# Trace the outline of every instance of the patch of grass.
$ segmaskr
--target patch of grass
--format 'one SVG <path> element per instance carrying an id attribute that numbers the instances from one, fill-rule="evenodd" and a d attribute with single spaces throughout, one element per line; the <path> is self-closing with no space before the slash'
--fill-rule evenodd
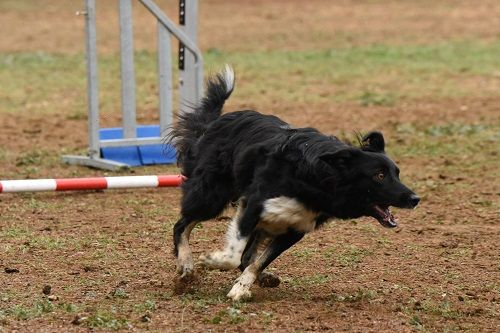
<path id="1" fill-rule="evenodd" d="M 25 237 L 31 233 L 28 229 L 24 228 L 15 227 L 11 227 L 1 230 L 0 229 L 0 234 L 1 238 L 5 238 L 14 239 Z"/>
<path id="2" fill-rule="evenodd" d="M 367 301 L 375 298 L 379 294 L 374 290 L 372 290 L 360 288 L 359 289 L 354 292 L 355 293 L 343 295 L 333 294 L 330 296 L 331 300 L 335 301 L 336 302 L 352 302 L 352 303 L 356 302 Z"/>
<path id="3" fill-rule="evenodd" d="M 222 323 L 224 314 L 224 312 L 220 311 L 222 312 L 219 312 L 214 316 L 210 319 L 209 319 L 205 321 L 211 324 L 215 324 L 216 325 Z"/>
<path id="4" fill-rule="evenodd" d="M 57 305 L 57 308 L 60 309 L 65 312 L 70 313 L 75 313 L 79 311 L 79 307 L 77 305 L 70 303 L 61 303 Z"/>
<path id="5" fill-rule="evenodd" d="M 303 248 L 305 249 L 300 249 L 296 250 L 293 252 L 292 253 L 295 257 L 300 258 L 304 260 L 310 259 L 316 252 L 315 250 L 308 248 Z"/>
<path id="6" fill-rule="evenodd" d="M 432 300 L 426 300 L 421 302 L 414 299 L 410 299 L 409 304 L 410 306 L 405 308 L 406 312 L 411 314 L 417 312 L 424 313 L 448 319 L 456 319 L 462 317 L 462 313 L 458 310 L 453 308 L 451 303 L 448 301 L 442 301 L 436 302 Z"/>
<path id="7" fill-rule="evenodd" d="M 313 274 L 315 275 L 296 277 L 284 280 L 287 282 L 291 285 L 295 287 L 298 286 L 315 286 L 324 284 L 328 282 L 332 279 L 329 275 L 323 274 Z"/>
<path id="8" fill-rule="evenodd" d="M 225 323 L 232 324 L 238 324 L 245 321 L 246 317 L 242 313 L 240 309 L 236 306 L 228 307 L 227 309 L 219 311 L 212 317 L 208 319 L 205 319 L 205 322 L 216 325 Z"/>
<path id="9" fill-rule="evenodd" d="M 66 245 L 66 240 L 55 236 L 45 235 L 38 235 L 27 229 L 23 228 L 11 227 L 13 228 L 8 228 L 0 232 L 0 236 L 5 239 L 17 240 L 21 244 L 10 248 L 9 251 L 13 250 L 25 252 L 30 249 L 52 250 L 56 249 L 60 249 Z"/>
<path id="10" fill-rule="evenodd" d="M 377 239 L 377 243 L 382 245 L 384 247 L 390 247 L 390 246 L 392 243 L 392 241 L 384 237 L 380 237 Z"/>
<path id="11" fill-rule="evenodd" d="M 373 290 L 363 289 L 359 289 L 354 293 L 346 296 L 346 301 L 351 302 L 356 302 L 374 299 L 377 295 L 377 292 Z"/>
<path id="12" fill-rule="evenodd" d="M 51 301 L 44 299 L 35 304 L 34 309 L 35 307 L 36 314 L 40 315 L 45 313 L 49 313 L 54 311 L 54 305 Z"/>
<path id="13" fill-rule="evenodd" d="M 1 148 L 0 149 L 0 161 L 2 161 L 6 160 L 7 156 L 7 151 L 5 149 Z"/>
<path id="14" fill-rule="evenodd" d="M 359 103 L 363 106 L 393 106 L 396 102 L 396 97 L 391 93 L 385 93 L 381 94 L 376 92 L 368 91 L 364 91 L 359 97 Z"/>
<path id="15" fill-rule="evenodd" d="M 418 315 L 413 315 L 410 319 L 409 321 L 410 325 L 414 326 L 418 331 L 420 331 L 424 330 L 424 326 L 422 321 Z"/>
<path id="16" fill-rule="evenodd" d="M 136 304 L 134 305 L 134 309 L 139 312 L 154 311 L 156 308 L 156 302 L 153 300 L 149 300 L 149 299 L 143 302 L 144 303 Z"/>
<path id="17" fill-rule="evenodd" d="M 26 243 L 26 246 L 45 250 L 50 250 L 63 248 L 65 246 L 65 242 L 64 239 L 60 239 L 55 237 L 49 236 L 35 236 L 28 240 L 28 243 Z"/>
<path id="18" fill-rule="evenodd" d="M 264 95 L 265 98 L 274 97 L 295 102 L 307 101 L 350 100 L 358 100 L 368 105 L 394 105 L 400 97 L 439 96 L 455 96 L 470 95 L 471 91 L 463 86 L 463 81 L 468 78 L 472 79 L 478 76 L 492 77 L 500 64 L 500 60 L 496 55 L 500 50 L 500 42 L 482 43 L 472 41 L 456 41 L 425 45 L 412 45 L 392 46 L 379 44 L 360 47 L 339 48 L 300 52 L 275 51 L 226 54 L 222 52 L 206 54 L 207 64 L 216 64 L 219 68 L 224 62 L 236 63 L 246 77 L 252 82 L 250 87 L 245 87 L 246 92 L 242 92 L 246 97 Z M 320 87 L 332 87 L 337 87 L 336 91 L 328 91 Z M 262 94 L 262 82 L 266 82 L 267 89 Z M 282 84 L 282 77 L 287 77 L 287 85 Z"/>
<path id="19" fill-rule="evenodd" d="M 239 77 L 244 79 L 244 88 L 236 90 L 240 99 L 260 104 L 273 99 L 297 103 L 344 101 L 358 101 L 364 105 L 379 105 L 390 106 L 396 104 L 400 99 L 432 96 L 439 97 L 490 95 L 497 92 L 487 86 L 480 90 L 469 88 L 479 79 L 494 79 L 500 67 L 500 42 L 450 41 L 428 45 L 376 45 L 307 51 L 264 50 L 249 52 L 236 52 L 229 54 L 219 50 L 205 52 L 206 69 L 220 68 L 227 62 L 234 64 Z M 43 52 L 0 54 L 0 112 L 16 112 L 21 109 L 31 112 L 46 113 L 74 110 L 69 119 L 81 119 L 85 114 L 85 63 L 83 55 L 48 54 Z M 141 109 L 147 110 L 157 106 L 156 53 L 140 50 L 135 53 L 137 90 L 137 103 Z M 116 113 L 120 104 L 119 85 L 119 57 L 112 55 L 100 56 L 99 71 L 101 94 L 101 110 L 103 114 Z M 285 76 L 288 84 L 282 84 Z"/>
<path id="20" fill-rule="evenodd" d="M 122 288 L 116 288 L 112 294 L 112 295 L 114 298 L 127 299 L 129 296 L 127 292 Z"/>
<path id="21" fill-rule="evenodd" d="M 31 316 L 31 309 L 25 307 L 20 305 L 16 305 L 6 311 L 5 312 L 6 316 L 10 316 L 18 320 L 26 320 L 30 318 Z"/>
<path id="22" fill-rule="evenodd" d="M 129 326 L 129 322 L 124 318 L 116 314 L 115 311 L 110 312 L 106 311 L 98 311 L 93 313 L 87 317 L 81 322 L 86 326 L 93 328 L 101 328 L 115 330 L 121 329 Z"/>
<path id="23" fill-rule="evenodd" d="M 31 306 L 19 305 L 14 305 L 13 307 L 3 310 L 3 316 L 12 318 L 18 320 L 27 320 L 37 318 L 44 314 L 51 313 L 56 309 L 53 303 L 46 299 L 43 299 L 36 302 Z"/>
<path id="24" fill-rule="evenodd" d="M 438 303 L 435 303 L 431 301 L 426 301 L 422 303 L 422 310 L 425 312 L 445 318 L 454 319 L 461 317 L 461 313 L 458 311 L 452 308 L 450 303 L 447 301 L 442 302 Z"/>
<path id="25" fill-rule="evenodd" d="M 38 173 L 40 169 L 49 168 L 60 163 L 60 152 L 55 152 L 44 150 L 35 150 L 31 151 L 28 151 L 21 154 L 16 158 L 16 166 L 22 171 L 23 177 L 30 178 L 36 178 Z"/>
<path id="26" fill-rule="evenodd" d="M 42 158 L 46 155 L 41 151 L 33 151 L 29 152 L 26 152 L 19 156 L 16 160 L 16 166 L 38 165 L 41 164 Z"/>
<path id="27" fill-rule="evenodd" d="M 231 307 L 227 309 L 227 311 L 229 318 L 229 323 L 232 324 L 237 324 L 242 322 L 245 321 L 245 317 L 242 315 L 241 310 L 234 307 Z"/>
<path id="28" fill-rule="evenodd" d="M 450 258 L 457 260 L 465 258 L 469 258 L 471 257 L 473 253 L 473 249 L 469 247 L 457 247 L 459 248 L 451 249 L 446 249 L 445 254 Z"/>
<path id="29" fill-rule="evenodd" d="M 371 250 L 356 247 L 354 246 L 350 246 L 339 251 L 341 252 L 337 254 L 335 260 L 342 266 L 347 267 L 351 267 L 362 262 L 365 257 L 372 254 Z"/>
<path id="30" fill-rule="evenodd" d="M 76 239 L 69 240 L 73 246 L 77 249 L 84 249 L 88 248 L 101 249 L 111 250 L 115 249 L 119 241 L 107 235 L 103 234 L 102 235 L 86 236 Z"/>
<path id="31" fill-rule="evenodd" d="M 390 153 L 400 157 L 409 156 L 461 156 L 473 154 L 485 162 L 493 160 L 490 156 L 497 151 L 497 147 L 500 137 L 498 134 L 500 130 L 499 126 L 494 124 L 471 124 L 454 123 L 443 125 L 434 125 L 426 127 L 417 127 L 413 125 L 401 125 L 395 129 L 400 133 L 404 133 L 406 137 L 409 141 L 402 145 L 392 145 L 390 148 Z M 476 166 L 481 165 L 476 158 L 472 161 Z"/>
<path id="32" fill-rule="evenodd" d="M 442 125 L 433 125 L 425 129 L 425 133 L 431 136 L 437 137 L 448 136 L 458 136 L 456 135 L 465 136 L 470 136 L 483 133 L 488 130 L 490 126 L 483 124 L 469 124 L 453 123 Z"/>
<path id="33" fill-rule="evenodd" d="M 205 311 L 210 306 L 220 304 L 224 304 L 226 301 L 225 295 L 217 292 L 206 294 L 199 292 L 194 294 L 186 294 L 182 296 L 182 303 L 184 306 L 188 306 L 192 307 L 195 311 Z"/>

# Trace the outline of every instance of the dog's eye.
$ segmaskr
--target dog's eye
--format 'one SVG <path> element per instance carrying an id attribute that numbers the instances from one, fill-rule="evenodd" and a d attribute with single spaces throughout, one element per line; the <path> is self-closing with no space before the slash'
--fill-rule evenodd
<path id="1" fill-rule="evenodd" d="M 385 174 L 382 172 L 378 172 L 374 177 L 375 180 L 381 182 L 379 181 L 383 181 L 385 177 Z"/>

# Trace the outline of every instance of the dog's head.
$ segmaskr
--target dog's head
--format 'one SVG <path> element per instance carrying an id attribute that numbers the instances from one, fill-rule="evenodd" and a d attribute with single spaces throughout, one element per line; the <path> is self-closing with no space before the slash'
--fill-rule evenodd
<path id="1" fill-rule="evenodd" d="M 377 219 L 382 226 L 392 228 L 398 225 L 390 210 L 390 206 L 402 208 L 415 208 L 421 199 L 399 180 L 399 168 L 385 153 L 385 143 L 383 135 L 379 132 L 372 132 L 362 138 L 361 143 L 361 148 L 347 147 L 332 153 L 323 154 L 320 159 L 328 164 L 340 174 L 341 180 L 346 185 L 347 197 L 351 199 L 347 204 L 346 210 L 348 217 L 371 216 Z"/>

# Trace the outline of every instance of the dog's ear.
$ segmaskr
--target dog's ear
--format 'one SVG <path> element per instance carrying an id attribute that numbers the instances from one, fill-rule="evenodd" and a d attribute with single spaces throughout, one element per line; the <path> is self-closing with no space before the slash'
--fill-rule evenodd
<path id="1" fill-rule="evenodd" d="M 331 153 L 326 153 L 319 156 L 319 159 L 324 162 L 333 167 L 345 167 L 349 165 L 349 162 L 361 153 L 359 149 L 348 147 L 350 148 L 344 148 L 338 151 Z"/>
<path id="2" fill-rule="evenodd" d="M 362 146 L 361 145 L 362 150 L 367 151 L 373 152 L 384 153 L 385 151 L 385 141 L 382 133 L 377 131 L 374 131 L 369 133 L 362 138 L 361 142 Z"/>

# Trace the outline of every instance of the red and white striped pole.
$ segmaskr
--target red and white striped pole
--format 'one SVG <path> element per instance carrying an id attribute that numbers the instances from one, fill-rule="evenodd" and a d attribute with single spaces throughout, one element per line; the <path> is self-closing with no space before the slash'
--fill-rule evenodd
<path id="1" fill-rule="evenodd" d="M 107 189 L 142 188 L 171 187 L 180 186 L 185 179 L 183 175 L 151 175 L 147 176 L 127 176 L 105 177 L 83 178 L 44 179 L 12 180 L 4 180 L 0 181 L 0 193 L 21 192 L 50 191 L 92 190 Z"/>

